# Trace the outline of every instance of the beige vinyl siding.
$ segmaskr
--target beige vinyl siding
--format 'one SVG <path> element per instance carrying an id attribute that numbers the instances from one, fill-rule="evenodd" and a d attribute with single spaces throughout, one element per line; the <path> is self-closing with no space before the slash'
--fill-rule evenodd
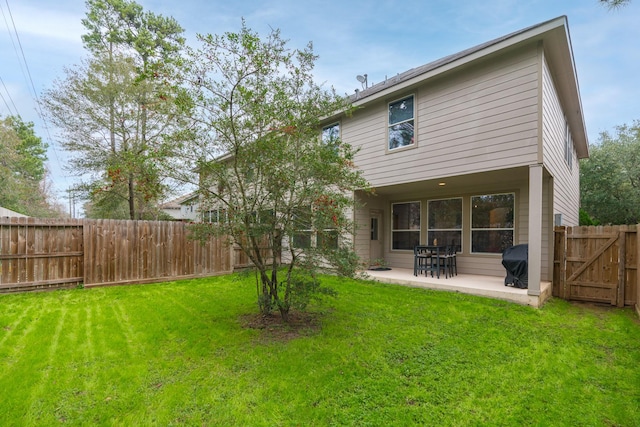
<path id="1" fill-rule="evenodd" d="M 354 219 L 356 227 L 356 232 L 354 238 L 354 248 L 356 253 L 363 262 L 368 262 L 370 258 L 370 213 L 372 209 L 384 211 L 387 205 L 385 200 L 379 197 L 366 195 L 362 192 L 355 192 L 356 203 L 359 207 L 355 210 Z M 381 238 L 387 243 L 389 238 L 388 232 L 389 226 L 385 223 L 383 226 Z M 385 212 L 383 221 L 386 221 L 387 213 Z M 387 253 L 385 248 L 383 253 Z"/>
<path id="2" fill-rule="evenodd" d="M 553 181 L 552 177 L 545 172 L 543 175 L 543 190 L 542 231 L 542 236 L 541 245 L 542 249 L 541 258 L 541 280 L 546 281 L 551 281 L 553 272 L 553 222 Z"/>
<path id="3" fill-rule="evenodd" d="M 565 145 L 565 131 L 566 121 L 564 112 L 558 96 L 546 59 L 543 63 L 543 73 L 542 77 L 543 85 L 543 121 L 542 125 L 543 131 L 543 154 L 544 164 L 554 178 L 553 201 L 554 214 L 561 213 L 563 217 L 563 225 L 579 225 L 579 165 L 574 148 L 572 152 L 572 165 L 571 170 L 566 162 L 564 153 Z"/>
<path id="4" fill-rule="evenodd" d="M 538 98 L 537 53 L 534 45 L 515 54 L 511 54 L 454 74 L 450 77 L 433 79 L 412 90 L 397 94 L 391 98 L 368 104 L 343 121 L 343 140 L 362 150 L 356 156 L 356 164 L 365 171 L 365 176 L 373 186 L 380 186 L 519 166 L 535 163 L 537 159 L 538 117 Z M 387 132 L 388 102 L 410 94 L 415 96 L 416 147 L 394 151 L 387 151 Z"/>
<path id="5" fill-rule="evenodd" d="M 459 274 L 487 275 L 488 276 L 506 276 L 506 271 L 502 264 L 502 258 L 499 256 L 483 256 L 477 255 L 473 256 L 457 255 L 457 264 Z"/>
<path id="6" fill-rule="evenodd" d="M 355 210 L 353 219 L 356 225 L 357 230 L 354 236 L 354 249 L 359 258 L 364 262 L 369 259 L 370 237 L 368 232 L 369 224 L 369 218 L 368 209 L 359 208 Z M 357 195 L 357 201 L 361 199 L 360 195 Z"/>

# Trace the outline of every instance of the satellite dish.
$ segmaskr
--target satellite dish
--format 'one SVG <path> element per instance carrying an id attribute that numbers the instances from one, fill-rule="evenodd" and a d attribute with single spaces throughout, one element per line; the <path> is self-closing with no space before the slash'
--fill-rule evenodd
<path id="1" fill-rule="evenodd" d="M 364 89 L 368 88 L 368 84 L 367 79 L 368 78 L 367 74 L 363 74 L 365 75 L 357 75 L 356 78 L 362 85 L 363 90 Z"/>

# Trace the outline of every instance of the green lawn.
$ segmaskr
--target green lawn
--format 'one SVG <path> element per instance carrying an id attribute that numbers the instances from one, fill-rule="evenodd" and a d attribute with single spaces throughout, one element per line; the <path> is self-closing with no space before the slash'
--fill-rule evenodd
<path id="1" fill-rule="evenodd" d="M 95 425 L 328 426 L 495 425 L 640 426 L 640 324 L 633 311 L 582 306 L 554 299 L 539 310 L 499 301 L 451 293 L 328 278 L 340 296 L 310 308 L 317 315 L 318 327 L 303 330 L 289 340 L 283 330 L 246 328 L 244 315 L 256 311 L 254 279 L 235 275 L 208 279 L 157 284 L 0 296 L 0 426 Z"/>

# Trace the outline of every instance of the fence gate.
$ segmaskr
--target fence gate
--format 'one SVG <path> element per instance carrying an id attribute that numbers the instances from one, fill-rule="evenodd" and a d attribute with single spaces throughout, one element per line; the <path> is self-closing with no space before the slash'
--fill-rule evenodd
<path id="1" fill-rule="evenodd" d="M 637 267 L 638 252 L 636 226 L 612 226 L 608 227 L 555 227 L 554 270 L 553 295 L 564 299 L 607 303 L 621 307 L 625 305 L 632 305 L 636 303 L 638 282 Z"/>

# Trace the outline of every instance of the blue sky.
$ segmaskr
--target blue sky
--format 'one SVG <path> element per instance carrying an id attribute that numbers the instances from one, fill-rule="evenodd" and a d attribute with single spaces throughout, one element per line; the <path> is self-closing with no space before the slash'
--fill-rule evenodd
<path id="1" fill-rule="evenodd" d="M 280 28 L 283 37 L 290 40 L 290 48 L 303 48 L 310 40 L 319 59 L 316 64 L 316 80 L 335 87 L 339 93 L 350 93 L 361 87 L 355 76 L 368 73 L 369 83 L 377 83 L 385 78 L 520 29 L 563 15 L 567 15 L 580 87 L 585 119 L 590 142 L 597 142 L 599 133 L 640 119 L 640 0 L 634 0 L 626 7 L 611 12 L 594 0 L 402 0 L 367 1 L 363 0 L 276 0 L 268 1 L 246 0 L 137 0 L 147 10 L 175 18 L 186 31 L 187 42 L 194 45 L 196 33 L 213 34 L 239 30 L 243 16 L 249 27 L 264 35 L 272 28 Z M 0 117 L 18 111 L 25 120 L 34 122 L 38 133 L 49 145 L 49 167 L 59 199 L 63 199 L 65 189 L 73 184 L 74 178 L 62 170 L 66 155 L 56 140 L 56 130 L 45 124 L 36 112 L 35 98 L 64 76 L 63 68 L 77 65 L 85 55 L 80 38 L 84 31 L 81 21 L 87 11 L 84 0 L 0 0 Z M 22 51 L 28 66 L 29 78 L 22 57 Z M 14 32 L 13 23 L 19 36 L 19 45 Z"/>

